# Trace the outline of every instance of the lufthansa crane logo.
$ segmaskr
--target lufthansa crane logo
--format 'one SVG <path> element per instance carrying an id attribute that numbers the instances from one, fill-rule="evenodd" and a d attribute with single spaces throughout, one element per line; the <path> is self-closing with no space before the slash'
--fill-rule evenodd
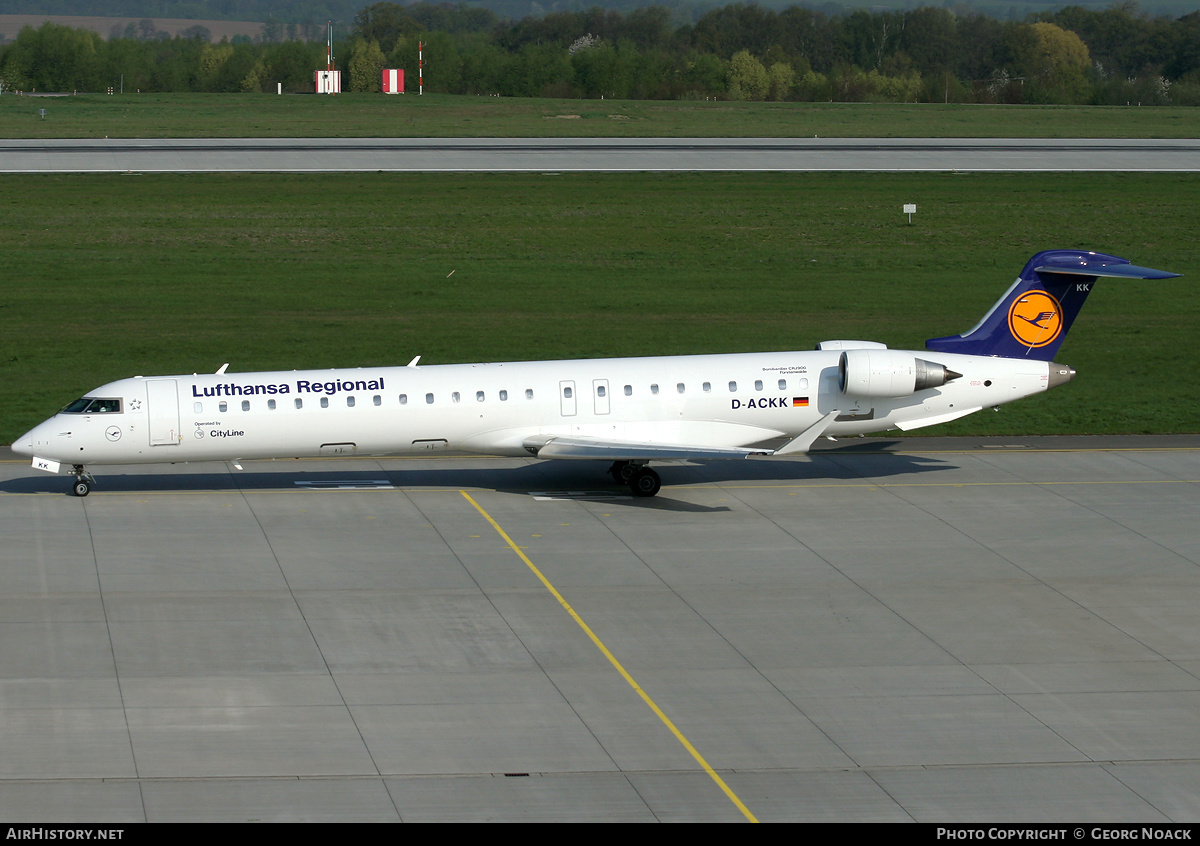
<path id="1" fill-rule="evenodd" d="M 1016 299 L 1010 308 L 1008 318 L 1010 333 L 1021 343 L 1032 348 L 1042 347 L 1049 344 L 1059 337 L 1062 329 L 1062 315 L 1060 303 L 1050 294 L 1040 289 L 1026 293 Z"/>

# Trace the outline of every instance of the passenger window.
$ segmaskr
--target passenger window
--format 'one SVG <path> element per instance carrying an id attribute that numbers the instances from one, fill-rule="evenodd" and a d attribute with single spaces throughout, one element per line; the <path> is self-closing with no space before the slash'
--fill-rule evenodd
<path id="1" fill-rule="evenodd" d="M 564 398 L 570 399 L 573 395 L 573 389 L 570 386 L 564 387 L 563 392 Z"/>
<path id="2" fill-rule="evenodd" d="M 228 405 L 226 401 L 221 401 L 219 404 L 219 411 L 223 413 L 228 412 Z"/>
<path id="3" fill-rule="evenodd" d="M 477 391 L 476 398 L 478 402 L 483 402 L 485 399 L 485 391 Z"/>
<path id="4" fill-rule="evenodd" d="M 461 394 L 457 391 L 452 392 L 452 402 L 459 403 L 461 399 Z"/>
<path id="5" fill-rule="evenodd" d="M 606 397 L 606 388 L 602 385 L 597 386 L 597 396 L 602 397 Z"/>
<path id="6" fill-rule="evenodd" d="M 329 397 L 321 397 L 320 402 L 320 406 L 323 408 L 329 408 Z"/>
<path id="7" fill-rule="evenodd" d="M 351 407 L 351 408 L 355 407 L 355 397 L 351 395 L 346 397 L 346 403 L 347 407 Z"/>
<path id="8" fill-rule="evenodd" d="M 245 412 L 250 410 L 250 402 L 247 400 L 243 400 L 241 404 L 241 410 Z"/>
<path id="9" fill-rule="evenodd" d="M 728 384 L 729 392 L 736 392 L 737 388 L 737 384 L 736 381 L 730 381 Z"/>
<path id="10" fill-rule="evenodd" d="M 632 386 L 628 384 L 624 386 L 624 393 L 627 397 L 632 395 Z"/>
<path id="11" fill-rule="evenodd" d="M 425 398 L 427 404 L 434 404 L 434 393 L 427 393 Z"/>
<path id="12" fill-rule="evenodd" d="M 704 392 L 711 392 L 711 382 L 705 382 L 701 385 Z"/>
<path id="13" fill-rule="evenodd" d="M 778 386 L 779 390 L 787 390 L 787 383 L 786 379 L 780 379 L 778 382 Z"/>
<path id="14" fill-rule="evenodd" d="M 532 389 L 525 389 L 525 398 L 528 400 L 532 400 L 534 395 Z"/>
<path id="15" fill-rule="evenodd" d="M 269 399 L 267 405 L 269 410 L 276 410 L 277 406 L 275 399 Z"/>
<path id="16" fill-rule="evenodd" d="M 373 395 L 373 405 L 377 407 L 381 405 L 381 395 Z"/>
<path id="17" fill-rule="evenodd" d="M 202 414 L 202 403 L 196 402 L 193 407 L 194 413 L 198 414 Z"/>
<path id="18" fill-rule="evenodd" d="M 685 383 L 677 383 L 677 391 L 680 395 L 685 393 Z"/>
<path id="19" fill-rule="evenodd" d="M 295 409 L 303 409 L 303 402 L 302 398 L 297 397 L 294 401 Z"/>
<path id="20" fill-rule="evenodd" d="M 650 387 L 652 395 L 657 395 L 659 392 L 659 388 L 658 384 L 652 384 Z"/>
<path id="21" fill-rule="evenodd" d="M 403 405 L 407 404 L 407 394 L 400 394 L 398 399 L 400 404 Z"/>
<path id="22" fill-rule="evenodd" d="M 755 391 L 763 391 L 763 384 L 762 380 L 755 380 Z"/>
<path id="23" fill-rule="evenodd" d="M 499 397 L 500 401 L 507 401 L 508 397 L 508 393 L 507 390 L 499 390 Z"/>

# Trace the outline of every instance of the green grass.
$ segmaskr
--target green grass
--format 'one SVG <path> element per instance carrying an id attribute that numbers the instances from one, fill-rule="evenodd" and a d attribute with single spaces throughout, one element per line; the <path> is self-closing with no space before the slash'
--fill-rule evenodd
<path id="1" fill-rule="evenodd" d="M 1197 432 L 1199 346 L 1195 343 L 1200 255 L 1194 236 L 1200 176 L 1128 174 L 679 174 L 448 175 L 348 174 L 344 175 L 39 175 L 3 177 L 0 209 L 0 442 L 10 440 L 69 400 L 105 382 L 127 376 L 214 370 L 228 360 L 232 371 L 399 364 L 420 353 L 423 363 L 801 349 L 827 338 L 865 338 L 919 350 L 925 338 L 963 331 L 983 315 L 1033 253 L 1049 246 L 1099 249 L 1193 277 L 1176 281 L 1100 283 L 1058 357 L 1081 371 L 1071 386 L 937 429 L 941 433 Z M 919 203 L 912 226 L 900 212 L 905 202 Z"/>
<path id="2" fill-rule="evenodd" d="M 1107 137 L 1192 138 L 1200 136 L 1200 109 L 1184 107 L 1114 107 L 776 103 L 520 99 L 410 94 L 399 96 L 348 94 L 339 96 L 235 94 L 122 94 L 67 97 L 0 96 L 0 138 L 290 137 L 814 137 Z"/>

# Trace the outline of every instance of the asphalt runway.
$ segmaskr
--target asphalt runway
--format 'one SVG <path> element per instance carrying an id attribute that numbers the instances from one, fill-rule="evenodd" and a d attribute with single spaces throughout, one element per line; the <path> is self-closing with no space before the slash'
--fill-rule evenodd
<path id="1" fill-rule="evenodd" d="M 291 461 L 98 469 L 96 491 L 84 500 L 67 495 L 69 477 L 41 475 L 7 451 L 0 454 L 0 817 L 30 821 L 449 820 L 1081 822 L 1196 822 L 1200 817 L 1200 533 L 1200 437 L 1091 439 L 856 439 L 827 443 L 807 458 L 663 465 L 660 497 L 635 501 L 585 463 L 473 457 Z"/>
<path id="2" fill-rule="evenodd" d="M 608 139 L 344 138 L 340 139 L 118 139 L 0 140 L 0 173 L 75 172 L 350 172 L 357 171 L 492 172 L 515 171 L 926 171 L 1151 171 L 1194 172 L 1200 169 L 1200 139 L 791 139 L 706 138 Z"/>

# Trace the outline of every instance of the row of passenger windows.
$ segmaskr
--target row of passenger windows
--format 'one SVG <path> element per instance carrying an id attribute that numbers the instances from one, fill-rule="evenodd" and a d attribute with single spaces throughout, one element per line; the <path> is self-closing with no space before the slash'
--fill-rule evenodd
<path id="1" fill-rule="evenodd" d="M 229 401 L 222 400 L 218 404 L 218 412 L 225 413 L 229 411 Z M 345 399 L 346 406 L 351 408 L 356 407 L 356 397 L 348 394 Z M 596 385 L 596 395 L 604 398 L 607 393 L 606 385 Z M 563 388 L 563 397 L 570 400 L 575 392 L 569 385 Z M 451 402 L 458 403 L 462 401 L 462 394 L 456 390 L 450 394 Z M 330 396 L 319 397 L 320 408 L 328 408 L 330 404 Z M 425 404 L 435 404 L 435 396 L 433 392 L 424 394 Z M 509 400 L 509 392 L 501 389 L 497 395 L 500 401 L 505 402 Z M 373 395 L 371 399 L 372 406 L 382 406 L 382 395 Z M 251 400 L 241 400 L 240 407 L 242 411 L 251 411 Z M 278 406 L 276 398 L 266 400 L 268 410 L 276 410 Z M 302 409 L 304 405 L 304 398 L 296 397 L 293 401 L 295 409 Z M 785 391 L 788 389 L 787 379 L 778 379 L 778 390 Z M 484 391 L 476 391 L 475 396 L 476 402 L 483 402 L 487 399 Z M 660 392 L 660 387 L 656 382 L 649 386 L 650 393 L 657 396 Z M 765 386 L 763 380 L 755 380 L 754 391 L 763 391 Z M 633 385 L 625 384 L 623 391 L 625 396 L 633 396 Z M 397 399 L 402 406 L 408 404 L 409 398 L 407 394 L 400 394 Z M 203 402 L 194 402 L 194 413 L 199 414 L 203 413 Z M 686 394 L 686 384 L 681 382 L 676 385 L 677 394 Z M 729 381 L 728 390 L 735 393 L 738 389 L 737 381 Z M 531 400 L 535 397 L 532 389 L 525 389 L 524 393 L 525 399 Z M 705 393 L 711 392 L 712 386 L 710 382 L 703 382 L 701 386 Z M 797 388 L 802 389 L 807 388 L 807 379 L 802 378 L 798 381 Z"/>
<path id="2" fill-rule="evenodd" d="M 223 400 L 217 403 L 217 412 L 226 413 L 229 409 L 229 403 Z M 371 406 L 383 406 L 383 397 L 377 394 L 371 397 Z M 192 410 L 198 414 L 204 414 L 204 402 L 193 403 Z M 606 396 L 608 392 L 605 385 L 596 385 L 596 396 Z M 450 394 L 450 402 L 462 402 L 462 393 L 455 391 Z M 688 387 L 682 381 L 676 384 L 677 394 L 686 394 Z M 499 402 L 509 402 L 509 391 L 498 391 Z M 484 402 L 487 397 L 484 391 L 475 391 L 475 402 Z M 563 387 L 563 396 L 569 400 L 576 393 L 568 386 Z M 304 408 L 304 397 L 297 396 L 292 400 L 296 408 Z M 354 408 L 356 400 L 353 394 L 346 397 L 346 408 Z M 703 382 L 700 387 L 707 394 L 713 390 L 713 383 Z M 809 387 L 809 379 L 800 379 L 796 386 L 802 390 Z M 329 408 L 329 396 L 322 396 L 319 401 L 322 408 Z M 250 400 L 241 400 L 241 410 L 247 413 L 250 408 Z M 266 407 L 273 412 L 278 407 L 275 400 L 267 400 Z M 650 385 L 650 394 L 658 396 L 659 392 L 658 382 Z M 634 396 L 634 385 L 625 385 L 625 396 Z M 759 391 L 764 389 L 762 379 L 755 379 L 754 390 Z M 408 406 L 408 394 L 401 394 L 399 398 L 401 406 Z M 533 389 L 528 387 L 524 393 L 526 400 L 533 400 Z M 780 379 L 778 384 L 781 391 L 787 391 L 787 379 Z M 425 394 L 425 402 L 432 406 L 434 399 L 433 394 Z M 733 395 L 738 389 L 738 382 L 730 382 L 730 391 Z"/>
<path id="3" fill-rule="evenodd" d="M 218 403 L 218 412 L 225 413 L 231 409 L 228 401 L 223 400 Z M 356 407 L 356 397 L 348 394 L 345 399 L 346 406 L 350 408 Z M 293 401 L 295 409 L 304 409 L 304 397 L 296 397 Z M 320 408 L 330 408 L 330 397 L 324 396 L 319 399 Z M 278 406 L 277 399 L 271 398 L 266 401 L 268 410 L 276 410 Z M 240 407 L 242 411 L 251 411 L 251 400 L 241 400 Z M 373 395 L 371 399 L 372 405 L 377 407 L 382 405 L 382 395 Z M 509 391 L 502 390 L 498 392 L 499 401 L 506 402 L 509 398 Z M 203 403 L 195 402 L 193 406 L 194 413 L 199 414 L 203 413 Z M 428 404 L 435 404 L 435 393 L 427 393 L 424 400 Z M 408 404 L 409 398 L 407 394 L 400 394 L 397 401 L 402 405 Z M 451 393 L 451 400 L 456 403 L 460 402 L 462 398 L 460 392 Z M 476 400 L 480 402 L 485 401 L 485 392 L 479 390 L 476 394 Z M 534 396 L 533 389 L 525 389 L 525 399 L 532 400 Z"/>
<path id="4" fill-rule="evenodd" d="M 755 380 L 753 389 L 760 392 L 766 389 L 763 380 Z M 786 379 L 779 379 L 777 383 L 779 390 L 785 391 L 789 388 Z M 660 387 L 656 382 L 649 386 L 651 394 L 657 396 L 660 392 Z M 728 391 L 733 392 L 738 391 L 738 383 L 734 381 L 728 381 Z M 623 393 L 627 396 L 633 396 L 633 385 L 625 384 Z M 677 393 L 682 394 L 686 393 L 686 384 L 681 382 L 676 385 Z M 701 386 L 703 392 L 708 393 L 712 391 L 712 384 L 706 381 Z M 597 396 L 604 397 L 606 393 L 606 388 L 600 384 L 597 388 Z M 797 387 L 801 389 L 807 388 L 807 379 L 800 379 Z M 564 394 L 565 398 L 571 398 L 571 388 L 564 388 Z"/>

